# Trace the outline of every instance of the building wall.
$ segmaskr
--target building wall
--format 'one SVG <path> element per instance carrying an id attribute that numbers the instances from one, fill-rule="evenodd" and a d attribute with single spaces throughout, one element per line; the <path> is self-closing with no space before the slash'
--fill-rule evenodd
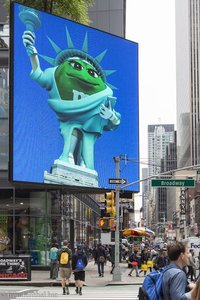
<path id="1" fill-rule="evenodd" d="M 8 12 L 6 10 L 4 6 L 5 0 L 0 0 L 0 6 L 1 10 L 0 11 L 1 11 L 0 16 L 0 25 L 2 23 L 6 23 L 7 19 Z"/>
<path id="2" fill-rule="evenodd" d="M 89 15 L 92 22 L 91 25 L 93 27 L 107 32 L 118 36 L 125 37 L 125 19 L 126 1 L 124 0 L 96 0 L 94 5 L 89 11 Z"/>
<path id="3" fill-rule="evenodd" d="M 199 101 L 199 33 L 200 15 L 199 10 L 200 4 L 200 0 L 176 0 L 176 49 L 177 87 L 177 134 L 178 156 L 178 167 L 183 167 L 199 163 L 199 118 L 200 114 Z"/>

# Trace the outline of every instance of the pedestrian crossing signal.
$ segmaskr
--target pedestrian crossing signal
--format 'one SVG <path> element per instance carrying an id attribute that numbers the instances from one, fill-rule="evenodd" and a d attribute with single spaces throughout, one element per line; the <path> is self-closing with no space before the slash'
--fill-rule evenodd
<path id="1" fill-rule="evenodd" d="M 114 224 L 114 218 L 106 217 L 102 218 L 100 218 L 99 223 L 99 227 L 104 231 L 110 231 Z"/>

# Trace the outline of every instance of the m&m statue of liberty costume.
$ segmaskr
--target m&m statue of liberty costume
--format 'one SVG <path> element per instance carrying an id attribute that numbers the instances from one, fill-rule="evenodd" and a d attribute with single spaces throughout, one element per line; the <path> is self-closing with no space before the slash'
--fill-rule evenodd
<path id="1" fill-rule="evenodd" d="M 30 76 L 35 81 L 49 93 L 48 103 L 51 108 L 56 114 L 60 127 L 60 132 L 63 138 L 64 144 L 62 152 L 60 156 L 56 161 L 64 168 L 70 167 L 72 171 L 73 167 L 82 172 L 92 172 L 97 175 L 94 166 L 94 146 L 97 138 L 101 137 L 103 131 L 113 131 L 120 125 L 121 114 L 114 110 L 116 99 L 113 95 L 113 91 L 114 87 L 107 83 L 106 77 L 114 72 L 114 70 L 102 70 L 100 64 L 107 50 L 104 51 L 94 58 L 88 52 L 88 37 L 86 32 L 81 51 L 75 48 L 69 32 L 66 26 L 66 33 L 67 49 L 62 50 L 51 38 L 47 37 L 56 54 L 55 59 L 38 53 L 35 47 L 35 39 L 34 26 L 27 25 L 27 19 L 26 14 L 36 15 L 38 27 L 40 21 L 36 11 L 31 9 L 20 12 L 19 17 L 26 25 L 26 29 L 23 34 L 23 43 L 30 58 L 32 69 Z M 44 70 L 41 69 L 39 58 L 40 57 L 47 61 L 52 66 Z M 80 185 L 88 185 L 88 183 L 80 182 Z M 91 184 L 98 187 L 98 182 Z"/>

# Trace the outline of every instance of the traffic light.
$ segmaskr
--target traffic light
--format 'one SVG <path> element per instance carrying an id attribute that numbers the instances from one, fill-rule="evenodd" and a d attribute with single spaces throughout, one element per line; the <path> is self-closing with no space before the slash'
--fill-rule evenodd
<path id="1" fill-rule="evenodd" d="M 111 217 L 115 217 L 116 215 L 115 199 L 115 195 L 114 191 L 109 192 L 105 193 L 105 199 L 106 197 L 105 204 L 105 211 L 107 215 L 108 213 Z"/>
<path id="2" fill-rule="evenodd" d="M 103 231 L 109 231 L 113 228 L 114 224 L 114 218 L 106 217 L 102 217 L 104 218 L 100 218 L 99 222 L 99 226 L 102 230 Z"/>

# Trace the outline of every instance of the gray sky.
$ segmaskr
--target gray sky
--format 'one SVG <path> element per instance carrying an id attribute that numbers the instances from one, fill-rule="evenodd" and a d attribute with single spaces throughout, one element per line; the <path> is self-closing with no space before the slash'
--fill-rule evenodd
<path id="1" fill-rule="evenodd" d="M 154 124 L 160 123 L 165 124 L 176 124 L 176 81 L 175 58 L 175 0 L 127 0 L 126 31 L 126 38 L 139 43 L 139 100 L 140 152 L 140 160 L 146 162 L 148 154 L 147 151 L 147 125 Z M 142 168 L 147 165 L 141 165 Z"/>
<path id="2" fill-rule="evenodd" d="M 139 90 L 140 142 L 141 158 L 146 157 L 147 159 L 147 148 L 143 149 L 144 139 L 147 143 L 147 124 L 166 123 L 176 124 L 176 94 L 175 85 L 176 81 L 175 60 L 175 0 L 127 0 L 127 15 L 126 38 L 139 43 Z"/>

